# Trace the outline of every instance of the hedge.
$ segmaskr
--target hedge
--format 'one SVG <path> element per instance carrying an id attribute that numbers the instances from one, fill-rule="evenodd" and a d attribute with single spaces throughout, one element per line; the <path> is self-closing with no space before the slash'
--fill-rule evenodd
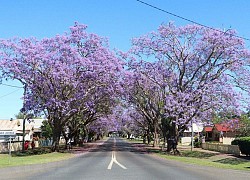
<path id="1" fill-rule="evenodd" d="M 248 156 L 250 155 L 250 137 L 238 137 L 240 138 L 235 138 L 237 139 L 233 140 L 231 144 L 234 145 L 238 145 L 240 150 L 242 154 L 244 154 Z"/>

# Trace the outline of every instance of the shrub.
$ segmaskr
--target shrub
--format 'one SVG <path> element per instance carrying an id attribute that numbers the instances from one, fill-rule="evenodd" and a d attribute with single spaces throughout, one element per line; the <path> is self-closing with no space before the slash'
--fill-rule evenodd
<path id="1" fill-rule="evenodd" d="M 199 141 L 198 142 L 194 142 L 194 147 L 196 148 L 200 148 L 202 143 Z"/>
<path id="2" fill-rule="evenodd" d="M 234 145 L 238 145 L 240 150 L 242 154 L 244 154 L 248 156 L 250 155 L 250 137 L 239 137 L 241 138 L 237 138 L 233 141 L 232 142 L 231 144 Z"/>
<path id="3" fill-rule="evenodd" d="M 237 138 L 235 139 L 231 142 L 231 145 L 239 145 L 239 138 Z"/>

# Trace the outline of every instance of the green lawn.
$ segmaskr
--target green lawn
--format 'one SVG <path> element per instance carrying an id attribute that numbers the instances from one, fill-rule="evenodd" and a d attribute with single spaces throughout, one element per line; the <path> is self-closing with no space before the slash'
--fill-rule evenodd
<path id="1" fill-rule="evenodd" d="M 245 158 L 225 157 L 220 158 L 216 156 L 212 156 L 208 157 L 205 154 L 203 158 L 202 155 L 203 153 L 195 151 L 192 152 L 194 153 L 188 153 L 191 154 L 199 154 L 197 158 L 195 155 L 191 156 L 184 156 L 186 155 L 179 156 L 169 155 L 162 153 L 154 153 L 157 155 L 167 159 L 175 160 L 183 162 L 190 164 L 194 164 L 198 165 L 209 166 L 220 168 L 232 169 L 241 170 L 250 170 L 250 159 Z"/>
<path id="2" fill-rule="evenodd" d="M 18 166 L 22 165 L 39 164 L 51 162 L 59 161 L 71 158 L 72 156 L 73 158 L 73 154 L 67 153 L 58 153 L 54 152 L 56 153 L 50 153 L 38 155 L 20 156 L 13 156 L 11 157 L 7 154 L 0 154 L 0 169 L 1 167 Z"/>
<path id="3" fill-rule="evenodd" d="M 142 141 L 138 140 L 127 140 L 128 142 L 139 145 L 140 147 L 144 146 L 147 150 L 149 152 L 153 154 L 167 159 L 179 161 L 190 164 L 194 164 L 198 165 L 209 166 L 220 168 L 232 169 L 241 170 L 250 170 L 250 157 L 234 157 L 219 155 L 214 153 L 197 151 L 194 148 L 194 151 L 190 151 L 189 149 L 183 150 L 180 151 L 182 155 L 178 155 L 166 154 L 167 153 L 161 151 L 160 148 L 153 148 L 152 145 L 143 145 Z"/>

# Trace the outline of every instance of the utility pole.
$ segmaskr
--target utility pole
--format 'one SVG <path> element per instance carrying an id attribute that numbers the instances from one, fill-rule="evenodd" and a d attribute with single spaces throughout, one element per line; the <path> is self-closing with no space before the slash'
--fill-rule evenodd
<path id="1" fill-rule="evenodd" d="M 9 136 L 9 155 L 11 158 L 11 138 L 13 137 Z"/>
<path id="2" fill-rule="evenodd" d="M 24 114 L 23 123 L 23 133 L 22 137 L 23 135 L 22 140 L 22 152 L 26 151 L 25 150 L 25 124 L 26 118 L 26 114 Z"/>
<path id="3" fill-rule="evenodd" d="M 193 126 L 193 121 L 191 119 L 191 151 L 193 151 L 194 143 L 193 141 L 194 137 L 193 139 L 194 135 Z"/>
<path id="4" fill-rule="evenodd" d="M 23 97 L 24 99 L 23 104 L 23 108 L 21 109 L 21 113 L 22 112 L 24 116 L 23 117 L 23 130 L 22 145 L 22 152 L 26 151 L 25 150 L 25 122 L 27 117 L 27 113 L 25 107 L 25 98 L 27 86 L 27 84 L 24 85 L 24 90 Z"/>

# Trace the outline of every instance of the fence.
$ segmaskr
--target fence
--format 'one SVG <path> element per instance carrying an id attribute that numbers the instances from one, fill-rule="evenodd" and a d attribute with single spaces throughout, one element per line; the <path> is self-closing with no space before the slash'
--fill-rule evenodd
<path id="1" fill-rule="evenodd" d="M 34 141 L 35 143 L 35 147 L 39 147 L 52 146 L 52 142 L 54 141 L 47 139 L 39 139 L 38 141 Z M 10 146 L 11 151 L 18 151 L 22 150 L 22 141 L 12 141 L 11 144 L 11 148 Z M 9 141 L 7 142 L 0 142 L 0 153 L 9 152 Z M 59 144 L 65 144 L 65 139 L 61 138 L 59 142 Z M 29 148 L 31 148 L 31 141 L 29 144 Z"/>
<path id="2" fill-rule="evenodd" d="M 0 145 L 0 153 L 7 152 L 8 152 L 10 148 L 11 151 L 18 151 L 22 149 L 22 142 L 18 141 L 14 142 L 11 142 L 11 145 L 9 149 L 9 144 L 10 146 L 9 142 L 1 142 Z"/>
<path id="3" fill-rule="evenodd" d="M 48 140 L 42 139 L 40 140 L 38 140 L 37 143 L 38 143 L 38 147 L 51 146 L 52 144 L 52 140 Z"/>
<path id="4" fill-rule="evenodd" d="M 202 148 L 207 150 L 211 150 L 224 153 L 232 154 L 236 155 L 240 155 L 240 151 L 238 146 L 236 145 L 229 145 L 223 144 L 207 143 L 202 143 Z"/>
<path id="5" fill-rule="evenodd" d="M 191 143 L 191 137 L 182 137 L 181 140 L 181 144 L 184 145 L 190 145 Z"/>
<path id="6" fill-rule="evenodd" d="M 22 141 L 12 141 L 10 147 L 11 151 L 21 151 L 22 149 Z M 52 140 L 37 140 L 39 141 L 35 141 L 35 147 L 39 147 L 50 146 L 52 145 Z M 0 153 L 10 152 L 9 151 L 9 144 L 11 143 L 7 142 L 1 142 L 0 145 Z M 31 143 L 29 143 L 29 148 L 31 148 Z"/>

